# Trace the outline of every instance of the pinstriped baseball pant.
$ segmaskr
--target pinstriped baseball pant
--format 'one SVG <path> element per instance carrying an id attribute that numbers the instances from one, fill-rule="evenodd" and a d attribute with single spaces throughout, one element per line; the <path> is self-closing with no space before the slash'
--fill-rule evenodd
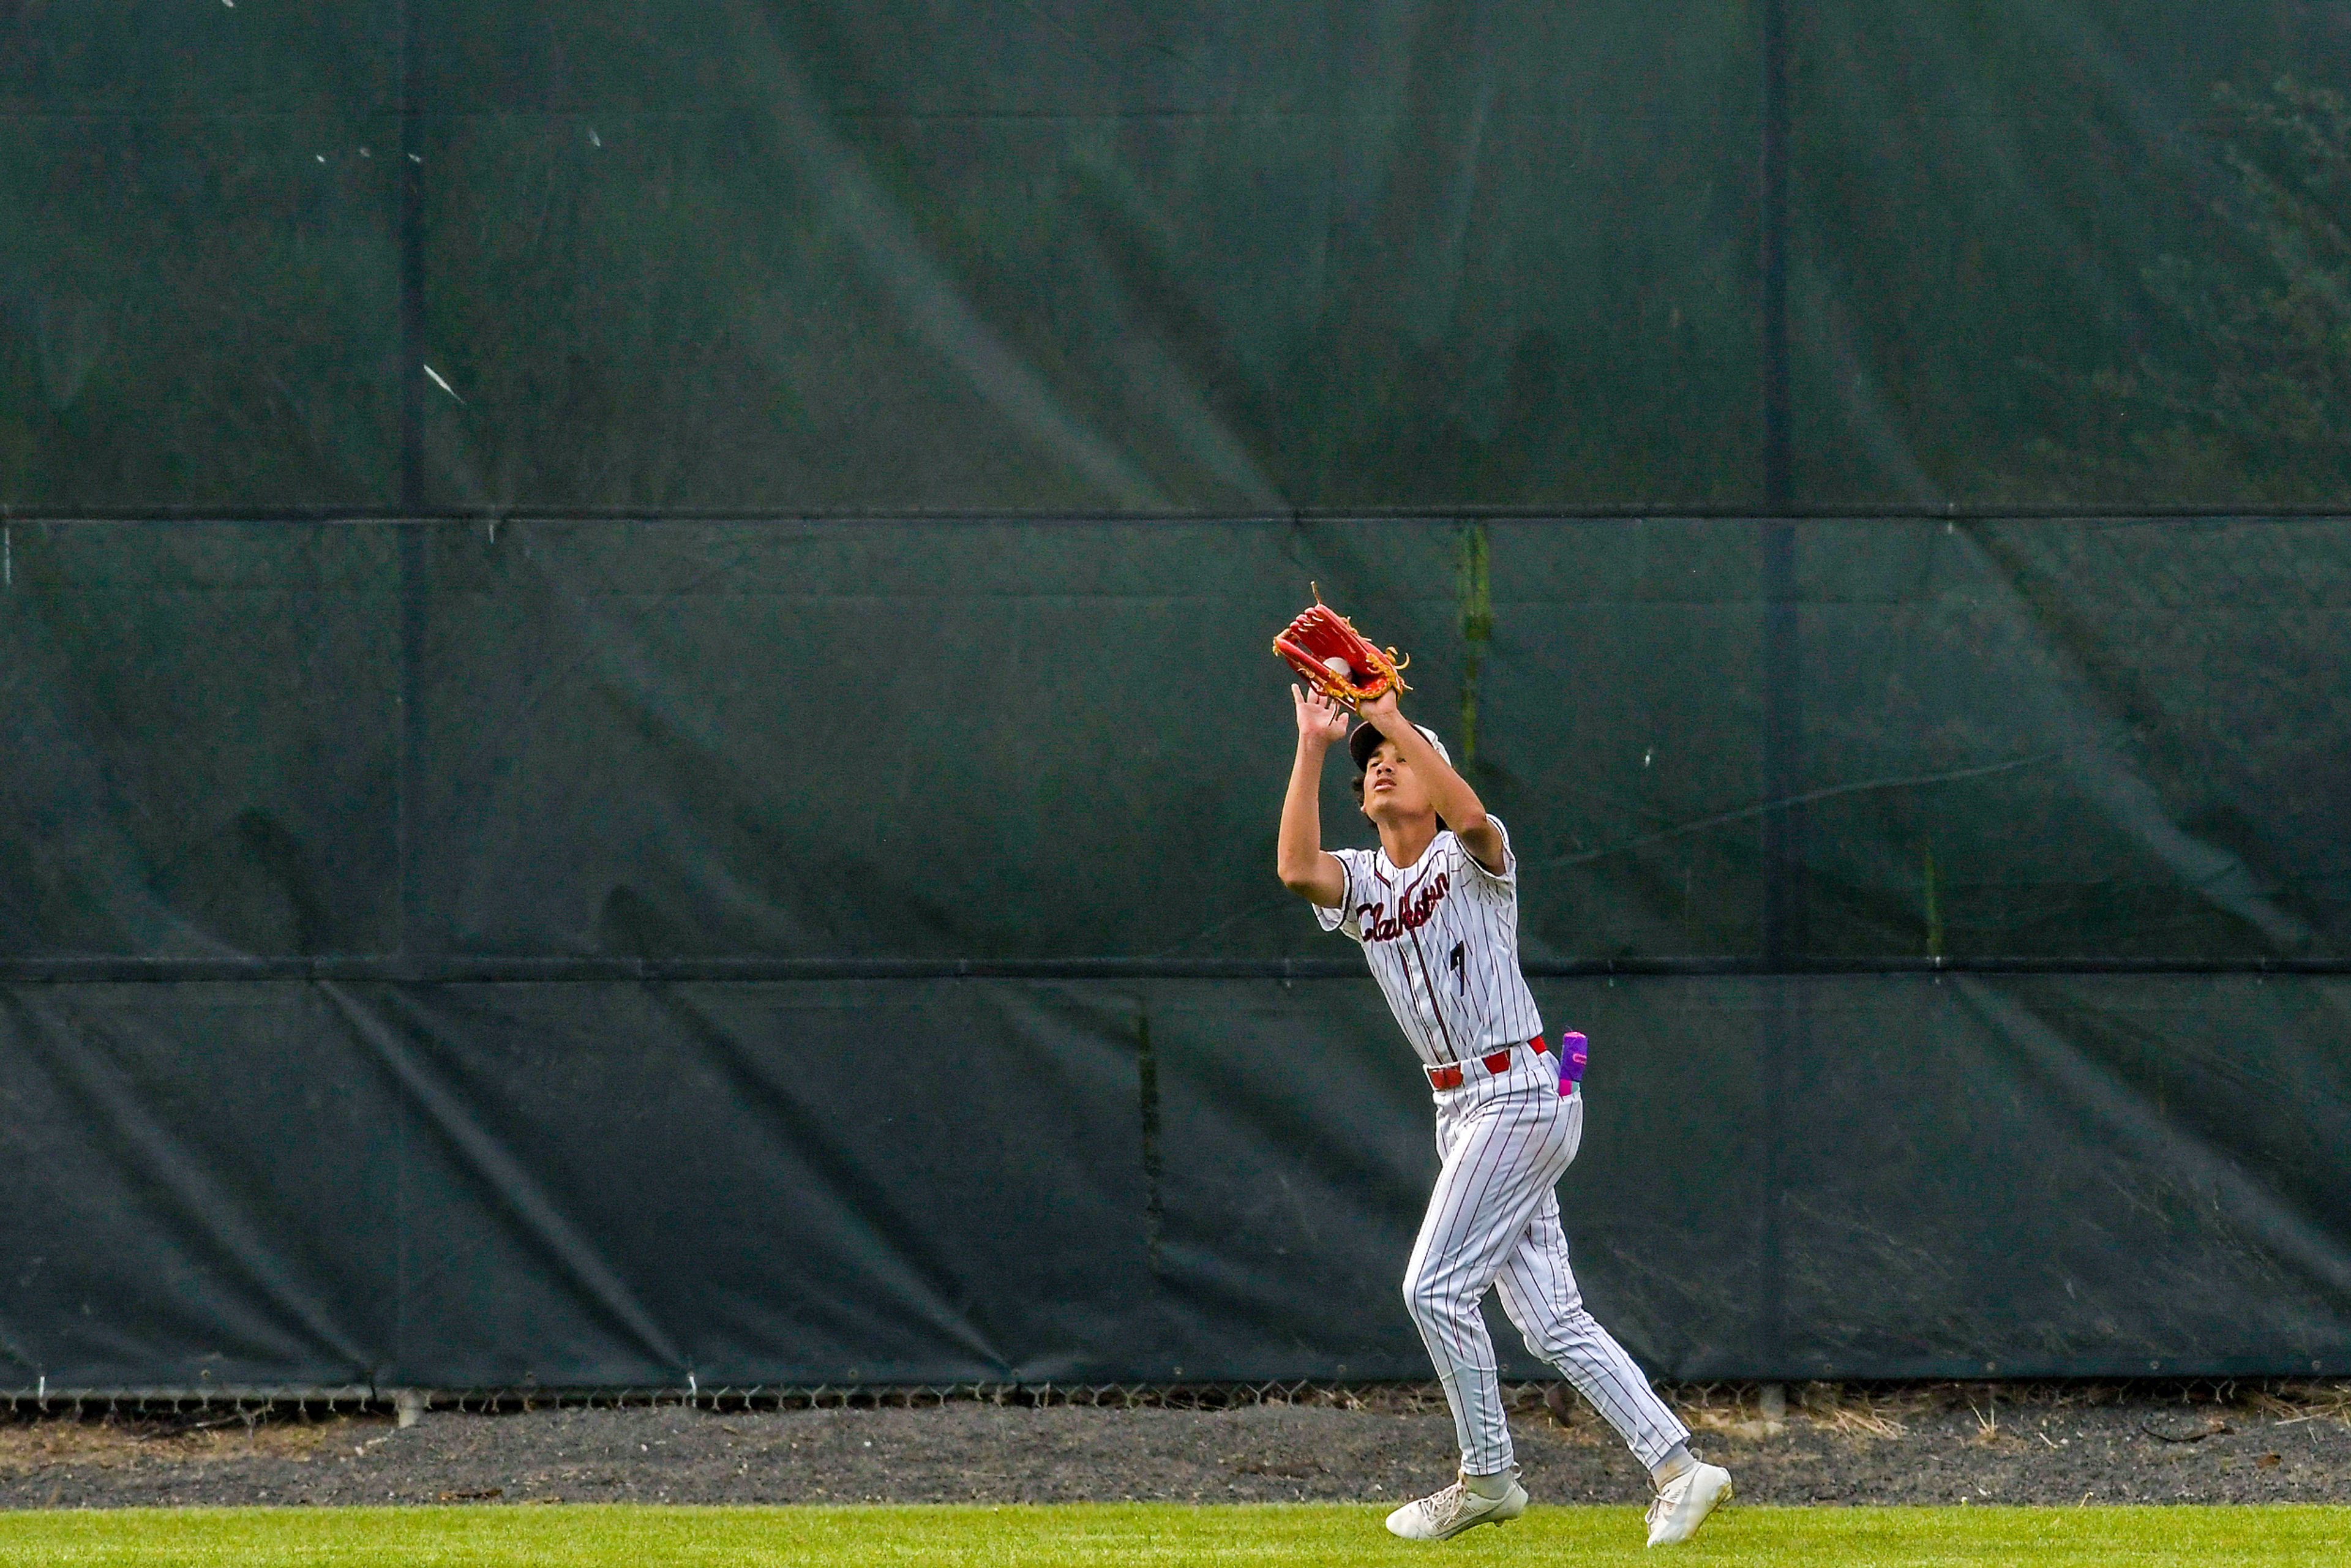
<path id="1" fill-rule="evenodd" d="M 1529 1084 L 1504 1078 L 1463 1087 L 1440 1099 L 1437 1122 L 1441 1170 L 1405 1278 L 1404 1294 L 1447 1396 L 1467 1472 L 1489 1475 L 1512 1464 L 1512 1447 L 1500 1396 L 1495 1354 L 1479 1306 L 1489 1289 L 1499 1285 L 1505 1310 L 1535 1355 L 1555 1366 L 1620 1434 L 1645 1467 L 1653 1467 L 1689 1433 L 1653 1391 L 1646 1375 L 1583 1306 L 1572 1271 L 1555 1186 L 1578 1150 L 1583 1114 L 1583 1094 L 1562 1100 L 1547 1073 Z"/>

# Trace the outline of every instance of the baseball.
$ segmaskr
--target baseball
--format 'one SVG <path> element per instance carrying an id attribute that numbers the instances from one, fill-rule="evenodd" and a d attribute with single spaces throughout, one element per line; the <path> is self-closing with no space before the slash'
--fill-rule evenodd
<path id="1" fill-rule="evenodd" d="M 1322 660 L 1323 666 L 1335 676 L 1345 678 L 1351 674 L 1350 667 L 1347 660 L 1338 655 L 1332 655 Z"/>

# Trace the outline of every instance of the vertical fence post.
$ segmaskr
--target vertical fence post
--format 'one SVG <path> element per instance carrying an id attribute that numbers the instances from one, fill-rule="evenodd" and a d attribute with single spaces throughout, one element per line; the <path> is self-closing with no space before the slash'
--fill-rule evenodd
<path id="1" fill-rule="evenodd" d="M 399 652 L 400 733 L 397 745 L 396 835 L 400 907 L 400 948 L 403 957 L 414 957 L 423 915 L 423 875 L 417 841 L 421 751 L 423 736 L 422 674 L 426 603 L 427 539 L 422 516 L 427 505 L 423 438 L 424 373 L 424 266 L 423 231 L 423 145 L 419 121 L 422 67 L 413 0 L 401 0 L 397 12 L 398 194 L 396 218 L 399 387 Z"/>
<path id="2" fill-rule="evenodd" d="M 398 120 L 396 234 L 399 424 L 398 475 L 400 520 L 394 524 L 398 552 L 398 733 L 395 742 L 395 849 L 399 910 L 397 946 L 402 961 L 413 959 L 423 941 L 424 902 L 419 821 L 424 727 L 423 666 L 426 616 L 427 533 L 423 516 L 427 501 L 422 427 L 424 407 L 423 141 L 420 126 L 422 62 L 415 0 L 398 0 L 394 22 Z M 405 1161 L 409 1118 L 404 1091 L 400 1093 L 392 1176 L 392 1278 L 389 1333 L 382 1350 L 394 1377 L 410 1375 L 405 1358 L 406 1256 Z"/>
<path id="3" fill-rule="evenodd" d="M 1789 234 L 1790 137 L 1787 0 L 1761 0 L 1761 130 L 1759 166 L 1762 464 L 1763 729 L 1762 946 L 1767 974 L 1761 1019 L 1761 1129 L 1762 1185 L 1758 1247 L 1758 1347 L 1767 1376 L 1783 1371 L 1785 1271 L 1782 1229 L 1784 1152 L 1792 1100 L 1788 1086 L 1795 1058 L 1808 1041 L 1802 980 L 1789 972 L 1804 955 L 1804 813 L 1795 799 L 1802 791 L 1802 670 L 1797 609 L 1797 531 L 1792 463 L 1787 270 Z"/>
<path id="4" fill-rule="evenodd" d="M 1761 141 L 1759 164 L 1761 386 L 1762 425 L 1762 489 L 1767 514 L 1783 518 L 1792 507 L 1789 322 L 1787 298 L 1787 259 L 1790 188 L 1790 117 L 1786 0 L 1760 0 L 1761 74 Z"/>

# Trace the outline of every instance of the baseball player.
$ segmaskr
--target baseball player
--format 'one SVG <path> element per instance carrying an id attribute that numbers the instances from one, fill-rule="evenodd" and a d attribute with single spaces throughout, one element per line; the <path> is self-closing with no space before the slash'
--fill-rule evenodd
<path id="1" fill-rule="evenodd" d="M 1462 1456 L 1456 1483 L 1394 1511 L 1385 1525 L 1401 1538 L 1434 1541 L 1519 1517 L 1526 1508 L 1480 1302 L 1494 1285 L 1532 1354 L 1558 1367 L 1649 1469 L 1657 1492 L 1647 1512 L 1649 1546 L 1686 1542 L 1733 1489 L 1727 1470 L 1694 1458 L 1687 1433 L 1625 1352 L 1584 1309 L 1572 1271 L 1555 1186 L 1578 1151 L 1584 1111 L 1583 1092 L 1564 1080 L 1517 959 L 1518 870 L 1507 833 L 1455 769 L 1436 734 L 1404 718 L 1393 693 L 1364 701 L 1352 738 L 1343 706 L 1293 686 L 1299 744 L 1280 821 L 1278 871 L 1285 886 L 1312 903 L 1322 925 L 1356 940 L 1432 1085 L 1442 1166 L 1405 1276 L 1404 1294 L 1448 1400 Z M 1320 779 L 1326 750 L 1346 738 L 1363 811 L 1379 830 L 1379 850 L 1322 850 L 1319 824 Z"/>

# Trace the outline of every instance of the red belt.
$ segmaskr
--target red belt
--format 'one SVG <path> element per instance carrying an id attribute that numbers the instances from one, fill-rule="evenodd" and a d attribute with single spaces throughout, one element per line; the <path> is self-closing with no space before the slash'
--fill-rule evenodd
<path id="1" fill-rule="evenodd" d="M 1424 1068 L 1433 1089 L 1447 1090 L 1460 1087 L 1464 1081 L 1462 1066 L 1457 1063 Z M 1514 1046 L 1507 1046 L 1477 1059 L 1490 1075 L 1502 1073 L 1510 1067 Z M 1526 1043 L 1537 1055 L 1546 1052 L 1549 1047 L 1543 1037 L 1537 1036 Z"/>

